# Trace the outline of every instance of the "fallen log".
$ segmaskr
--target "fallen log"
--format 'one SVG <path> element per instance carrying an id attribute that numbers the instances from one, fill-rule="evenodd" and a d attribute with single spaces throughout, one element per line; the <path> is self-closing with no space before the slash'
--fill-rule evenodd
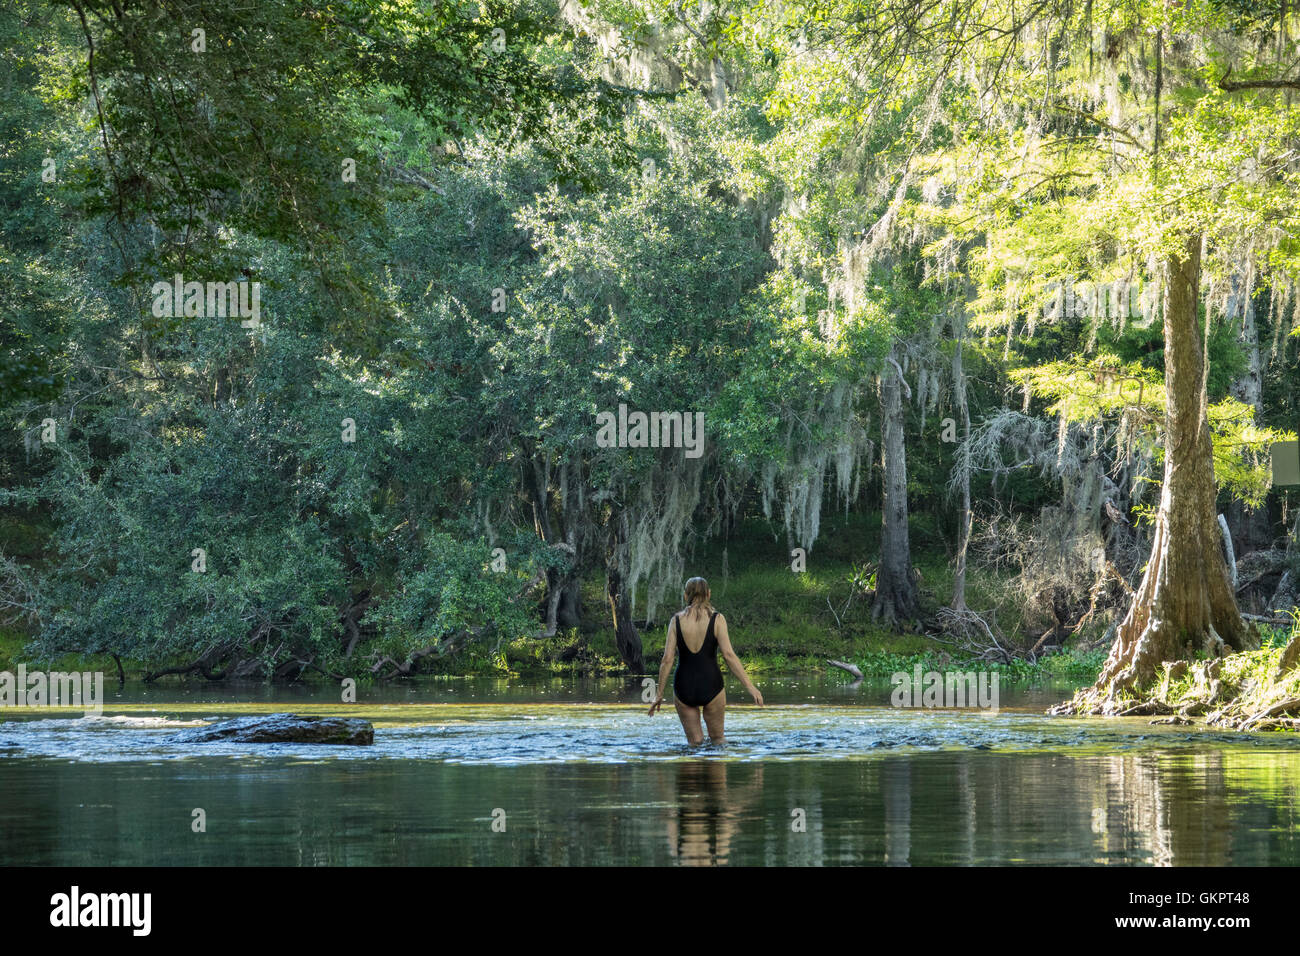
<path id="1" fill-rule="evenodd" d="M 864 676 L 860 669 L 856 666 L 850 663 L 836 660 L 827 660 L 827 664 L 844 670 L 851 674 L 856 680 L 863 680 Z"/>

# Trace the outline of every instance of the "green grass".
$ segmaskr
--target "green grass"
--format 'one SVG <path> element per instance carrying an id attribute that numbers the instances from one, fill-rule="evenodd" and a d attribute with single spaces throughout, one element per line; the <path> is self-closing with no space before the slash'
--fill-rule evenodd
<path id="1" fill-rule="evenodd" d="M 713 542 L 687 561 L 687 573 L 709 579 L 714 605 L 726 615 L 730 637 L 749 673 L 825 671 L 828 658 L 854 662 L 867 676 L 884 676 L 922 664 L 928 671 L 965 663 L 949 647 L 919 633 L 890 631 L 871 623 L 869 598 L 859 593 L 845 610 L 854 570 L 873 561 L 880 537 L 879 515 L 837 515 L 827 520 L 804 573 L 792 572 L 783 532 L 774 541 L 771 526 L 762 520 L 745 521 L 730 540 Z M 583 621 L 579 629 L 544 641 L 521 639 L 495 649 L 472 649 L 431 666 L 437 674 L 615 674 L 625 672 L 614 645 L 602 575 L 592 575 L 582 581 Z M 950 557 L 942 548 L 945 537 L 922 517 L 913 521 L 914 560 L 922 576 L 922 615 L 927 615 L 951 601 L 954 574 Z M 1092 679 L 1101 668 L 1106 651 L 1067 651 L 1030 662 L 980 666 L 1001 671 L 1012 679 L 1065 678 Z M 644 622 L 649 597 L 643 589 L 637 596 L 636 612 L 647 670 L 654 672 L 663 653 L 667 622 L 680 605 L 679 595 L 660 601 L 652 621 Z M 980 610 L 1000 605 L 999 623 L 1012 632 L 1023 625 L 1016 611 L 1002 603 L 1007 581 L 973 569 L 967 580 L 967 604 Z M 557 662 L 556 656 L 581 644 L 579 657 L 571 662 Z"/>
<path id="2" fill-rule="evenodd" d="M 1300 635 L 1300 623 L 1288 630 L 1278 629 L 1273 633 L 1265 634 L 1258 649 L 1237 652 L 1217 660 L 1211 666 L 1217 682 L 1218 693 L 1211 693 L 1210 674 L 1205 673 L 1208 665 L 1194 663 L 1184 667 L 1181 662 L 1166 663 L 1151 686 L 1131 696 L 1136 701 L 1151 699 L 1193 717 L 1205 716 L 1212 725 L 1227 725 L 1246 729 L 1267 728 L 1271 725 L 1264 713 L 1276 709 L 1272 715 L 1290 720 L 1298 711 L 1293 701 L 1300 699 L 1300 669 L 1291 668 L 1279 675 L 1278 671 L 1286 643 Z M 1181 675 L 1176 675 L 1175 667 L 1184 671 Z"/>

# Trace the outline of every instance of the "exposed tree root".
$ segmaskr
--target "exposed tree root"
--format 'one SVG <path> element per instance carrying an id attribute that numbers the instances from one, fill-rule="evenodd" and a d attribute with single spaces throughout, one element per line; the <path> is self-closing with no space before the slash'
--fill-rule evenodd
<path id="1" fill-rule="evenodd" d="M 1133 685 L 1133 691 L 1100 698 L 1089 696 L 1095 687 L 1049 711 L 1056 714 L 1099 713 L 1109 716 L 1135 716 L 1162 715 L 1151 723 L 1184 725 L 1202 722 L 1205 726 L 1253 732 L 1300 729 L 1300 635 L 1283 648 L 1266 648 L 1193 663 L 1183 660 L 1164 664 L 1157 678 L 1146 685 Z M 1079 699 L 1099 703 L 1099 710 L 1079 710 Z"/>

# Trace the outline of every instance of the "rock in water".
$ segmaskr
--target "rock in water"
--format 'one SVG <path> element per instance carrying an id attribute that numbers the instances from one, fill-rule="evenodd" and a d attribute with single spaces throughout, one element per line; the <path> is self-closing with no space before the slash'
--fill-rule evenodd
<path id="1" fill-rule="evenodd" d="M 360 719 L 304 716 L 283 713 L 270 715 L 240 717 L 182 731 L 172 736 L 171 741 L 179 743 L 228 742 L 241 743 L 300 743 L 338 745 L 371 745 L 374 739 L 373 725 L 368 721 Z"/>

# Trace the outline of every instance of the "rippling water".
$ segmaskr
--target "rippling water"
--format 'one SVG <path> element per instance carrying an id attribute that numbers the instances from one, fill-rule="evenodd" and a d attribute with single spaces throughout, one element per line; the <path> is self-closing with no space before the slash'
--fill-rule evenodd
<path id="1" fill-rule="evenodd" d="M 888 684 L 765 680 L 768 708 L 734 707 L 727 714 L 727 745 L 687 748 L 674 712 L 648 719 L 638 685 L 614 681 L 536 685 L 465 681 L 374 691 L 352 706 L 332 702 L 333 689 L 129 688 L 109 701 L 102 716 L 10 711 L 0 730 L 0 863 L 550 864 L 725 863 L 1300 863 L 1300 741 L 1290 734 L 1245 735 L 1152 725 L 1144 721 L 1046 718 L 1042 709 L 1070 692 L 1065 686 L 1004 690 L 1001 712 L 901 710 L 888 707 Z M 173 743 L 179 728 L 235 714 L 280 711 L 360 716 L 376 723 L 372 747 Z M 196 808 L 206 816 L 206 833 L 192 829 Z"/>
<path id="2" fill-rule="evenodd" d="M 224 716 L 215 712 L 205 718 L 125 715 L 15 720 L 0 725 L 0 758 L 41 757 L 92 763 L 188 760 L 200 756 L 263 760 L 367 761 L 418 760 L 458 764 L 515 766 L 574 763 L 618 764 L 706 759 L 746 762 L 774 762 L 870 759 L 884 754 L 956 751 L 1086 753 L 1197 752 L 1213 746 L 1289 752 L 1300 750 L 1300 741 L 1287 734 L 1250 735 L 1149 725 L 1145 720 L 1081 721 L 1020 712 L 986 716 L 973 712 L 801 705 L 731 710 L 726 744 L 687 747 L 673 713 L 648 720 L 642 705 L 509 705 L 404 706 L 375 710 L 360 708 L 344 712 L 376 720 L 377 728 L 374 746 L 327 748 L 314 745 L 182 744 L 171 742 L 174 731 Z"/>

